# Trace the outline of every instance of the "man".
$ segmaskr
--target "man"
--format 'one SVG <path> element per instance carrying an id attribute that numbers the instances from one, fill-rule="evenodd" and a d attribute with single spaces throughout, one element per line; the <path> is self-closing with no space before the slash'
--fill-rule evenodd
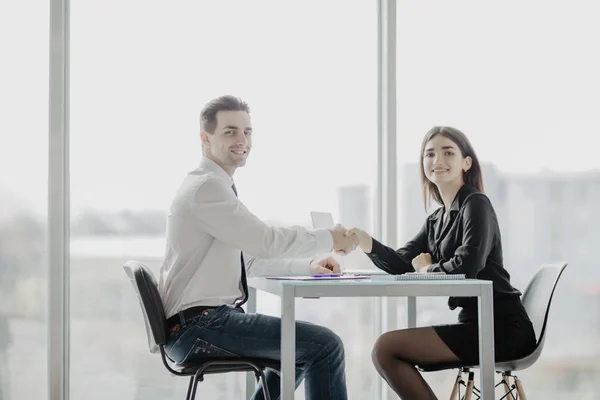
<path id="1" fill-rule="evenodd" d="M 339 266 L 331 256 L 314 261 L 289 259 L 328 253 L 334 251 L 344 254 L 353 250 L 357 244 L 355 236 L 345 236 L 343 227 L 312 231 L 297 227 L 281 228 L 269 226 L 251 213 L 237 197 L 237 191 L 232 178 L 237 168 L 244 166 L 252 147 L 252 130 L 248 104 L 232 96 L 223 96 L 209 102 L 201 112 L 201 136 L 203 155 L 199 167 L 186 176 L 173 201 L 167 223 L 167 243 L 166 256 L 161 268 L 159 288 L 169 325 L 170 337 L 165 349 L 170 358 L 179 363 L 208 357 L 239 356 L 280 360 L 280 319 L 259 314 L 245 314 L 241 306 L 247 300 L 246 267 L 256 274 L 299 274 L 339 271 Z M 298 321 L 296 331 L 296 377 L 297 387 L 305 377 L 306 399 L 346 399 L 344 349 L 340 338 L 329 329 Z M 280 382 L 278 374 L 267 372 L 267 386 L 272 398 L 279 398 Z M 252 399 L 264 397 L 260 384 Z"/>

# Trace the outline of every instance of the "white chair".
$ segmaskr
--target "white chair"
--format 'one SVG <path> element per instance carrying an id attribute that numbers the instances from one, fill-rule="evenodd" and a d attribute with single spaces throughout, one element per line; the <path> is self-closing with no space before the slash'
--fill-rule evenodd
<path id="1" fill-rule="evenodd" d="M 503 377 L 496 387 L 503 385 L 505 394 L 500 399 L 526 400 L 526 396 L 521 382 L 513 372 L 528 368 L 538 360 L 542 352 L 546 336 L 546 331 L 551 302 L 558 282 L 568 263 L 556 263 L 554 264 L 544 264 L 538 269 L 529 282 L 523 293 L 522 301 L 532 323 L 536 334 L 536 345 L 532 353 L 520 359 L 498 362 L 494 365 L 497 372 Z M 480 392 L 474 385 L 474 374 L 470 369 L 479 367 L 475 365 L 465 365 L 458 363 L 427 365 L 419 366 L 419 370 L 427 372 L 459 368 L 459 372 L 452 390 L 450 400 L 462 399 L 469 400 L 474 396 L 479 400 Z M 461 387 L 466 387 L 465 395 L 461 397 Z M 468 375 L 466 384 L 463 378 L 463 373 Z M 512 385 L 510 379 L 514 380 Z"/>

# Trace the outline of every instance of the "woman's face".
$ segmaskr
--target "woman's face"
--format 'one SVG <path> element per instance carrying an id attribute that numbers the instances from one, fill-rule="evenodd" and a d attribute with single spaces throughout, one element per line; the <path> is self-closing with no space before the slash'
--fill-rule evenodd
<path id="1" fill-rule="evenodd" d="M 457 144 L 447 137 L 440 135 L 435 135 L 425 146 L 423 157 L 423 167 L 425 175 L 429 180 L 438 186 L 444 186 L 450 184 L 460 184 L 464 183 L 463 176 L 463 171 L 468 170 L 471 166 L 471 157 L 463 157 L 461 152 Z"/>

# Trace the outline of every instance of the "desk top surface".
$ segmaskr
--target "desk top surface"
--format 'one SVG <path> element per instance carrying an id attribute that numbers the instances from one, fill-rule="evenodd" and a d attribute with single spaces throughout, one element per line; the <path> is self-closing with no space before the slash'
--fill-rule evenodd
<path id="1" fill-rule="evenodd" d="M 470 279 L 444 280 L 412 280 L 388 281 L 364 279 L 350 280 L 311 280 L 307 281 L 291 280 L 282 280 L 252 277 L 248 279 L 248 286 L 263 291 L 279 295 L 283 292 L 284 288 L 293 288 L 296 296 L 303 296 L 310 292 L 318 293 L 323 296 L 330 295 L 350 296 L 355 293 L 364 296 L 376 296 L 397 295 L 421 293 L 426 296 L 431 295 L 458 295 L 473 296 L 478 295 L 482 288 L 491 288 L 493 282 L 484 280 Z"/>

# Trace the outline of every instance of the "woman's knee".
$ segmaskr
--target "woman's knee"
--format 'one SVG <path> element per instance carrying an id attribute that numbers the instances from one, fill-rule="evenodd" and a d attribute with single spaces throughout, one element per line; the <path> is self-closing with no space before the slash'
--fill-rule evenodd
<path id="1" fill-rule="evenodd" d="M 388 350 L 385 345 L 386 339 L 384 338 L 385 334 L 378 338 L 373 346 L 371 353 L 371 359 L 374 365 L 378 368 L 382 366 L 385 362 L 386 357 L 389 357 Z"/>
<path id="2" fill-rule="evenodd" d="M 390 361 L 397 359 L 401 359 L 400 356 L 402 352 L 401 341 L 398 337 L 398 332 L 387 332 L 380 336 L 376 341 L 372 349 L 371 356 L 372 362 L 377 366 L 384 366 Z"/>

